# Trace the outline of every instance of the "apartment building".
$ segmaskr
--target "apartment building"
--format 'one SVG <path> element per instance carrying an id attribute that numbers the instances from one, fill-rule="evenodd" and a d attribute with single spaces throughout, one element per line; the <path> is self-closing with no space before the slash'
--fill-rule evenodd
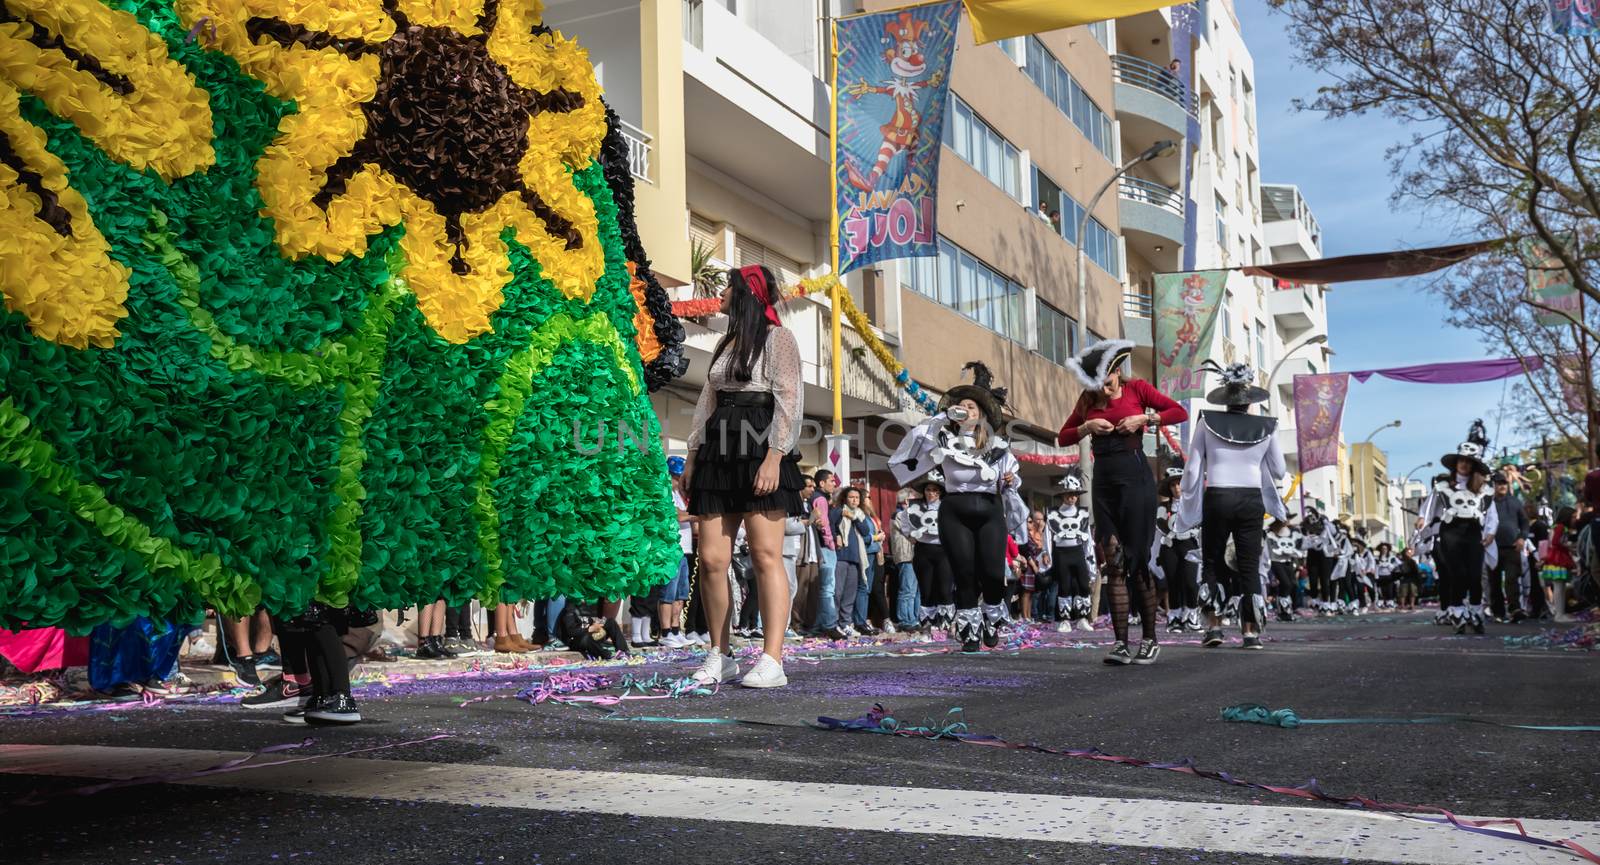
<path id="1" fill-rule="evenodd" d="M 1092 337 L 1119 334 L 1126 263 L 1120 194 L 1104 196 L 1080 230 L 1090 198 L 1112 175 L 1131 142 L 1115 108 L 1114 23 L 1074 28 L 977 47 L 964 21 L 957 45 L 939 181 L 940 254 L 935 258 L 893 261 L 850 274 L 845 283 L 878 335 L 935 394 L 959 382 L 963 363 L 981 359 L 1009 389 L 1018 450 L 1059 455 L 1048 443 L 1076 400 L 1077 386 L 1063 364 L 1076 349 L 1076 258 L 1081 241 L 1087 263 L 1086 327 Z M 692 250 L 703 249 L 716 267 L 766 263 L 787 283 L 828 272 L 828 16 L 892 8 L 891 0 L 549 0 L 546 21 L 586 46 L 611 103 L 631 128 L 642 237 L 661 274 L 686 298 L 693 291 Z M 862 346 L 860 336 L 846 329 L 844 400 L 855 468 L 877 485 L 891 487 L 885 461 L 903 425 L 921 417 Z M 832 412 L 830 314 L 826 297 L 786 304 L 782 318 L 799 336 L 806 376 L 807 465 L 820 465 Z M 716 318 L 687 324 L 692 365 L 684 379 L 654 397 L 670 452 L 683 450 L 693 404 L 722 325 Z M 1024 485 L 1041 501 L 1057 469 L 1026 463 Z M 1176 183 L 1177 157 L 1154 177 Z"/>

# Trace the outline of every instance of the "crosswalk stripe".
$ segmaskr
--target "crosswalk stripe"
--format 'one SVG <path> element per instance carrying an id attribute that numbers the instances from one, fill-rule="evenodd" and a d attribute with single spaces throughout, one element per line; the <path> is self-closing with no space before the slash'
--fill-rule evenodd
<path id="1" fill-rule="evenodd" d="M 1109 798 L 670 775 L 332 757 L 205 776 L 179 783 L 244 790 L 546 811 L 579 812 L 853 831 L 871 831 L 1218 852 L 1447 865 L 1573 861 L 1568 856 L 1523 844 L 1384 814 L 1331 809 L 1145 799 Z M 79 778 L 121 779 L 194 772 L 245 756 L 243 752 L 91 746 L 0 745 L 0 773 Z M 1600 847 L 1600 823 L 1524 820 L 1528 833 Z"/>

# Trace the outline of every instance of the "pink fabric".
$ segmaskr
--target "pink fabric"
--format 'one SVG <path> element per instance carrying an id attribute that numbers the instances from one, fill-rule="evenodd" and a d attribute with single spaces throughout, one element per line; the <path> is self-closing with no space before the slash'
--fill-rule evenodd
<path id="1" fill-rule="evenodd" d="M 89 651 L 89 637 L 69 637 L 61 628 L 40 628 L 14 632 L 0 629 L 0 655 L 24 673 L 58 669 L 71 666 L 83 666 L 88 663 Z"/>

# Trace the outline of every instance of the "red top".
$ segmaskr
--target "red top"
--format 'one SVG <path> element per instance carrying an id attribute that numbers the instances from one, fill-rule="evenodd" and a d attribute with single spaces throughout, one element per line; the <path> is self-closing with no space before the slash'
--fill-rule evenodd
<path id="1" fill-rule="evenodd" d="M 1100 418 L 1115 424 L 1126 417 L 1143 414 L 1147 407 L 1158 411 L 1160 425 L 1170 426 L 1182 423 L 1188 419 L 1188 413 L 1183 407 L 1142 379 L 1128 379 L 1123 382 L 1121 395 L 1102 408 L 1089 410 L 1086 395 L 1081 396 L 1073 412 L 1059 432 L 1057 442 L 1059 446 L 1077 445 L 1084 435 L 1079 429 L 1086 420 Z"/>
<path id="2" fill-rule="evenodd" d="M 1554 527 L 1548 543 L 1546 554 L 1543 559 L 1543 564 L 1570 569 L 1576 566 L 1573 557 L 1567 546 L 1569 540 L 1566 536 L 1566 527 L 1558 523 Z"/>

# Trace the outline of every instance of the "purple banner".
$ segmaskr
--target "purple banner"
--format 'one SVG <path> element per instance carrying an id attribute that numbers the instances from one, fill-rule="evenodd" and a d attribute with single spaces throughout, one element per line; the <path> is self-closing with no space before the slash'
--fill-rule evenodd
<path id="1" fill-rule="evenodd" d="M 1293 388 L 1299 472 L 1303 473 L 1325 466 L 1337 465 L 1339 436 L 1343 408 L 1349 387 L 1350 373 L 1329 373 L 1312 375 L 1295 375 Z"/>
<path id="2" fill-rule="evenodd" d="M 834 69 L 837 213 L 840 275 L 885 259 L 937 256 L 936 192 L 950 71 L 962 4 L 953 2 L 839 19 L 836 32 L 838 51 Z"/>
<path id="3" fill-rule="evenodd" d="M 1536 356 L 1475 361 L 1451 362 L 1359 371 L 1347 373 L 1363 384 L 1373 375 L 1379 375 L 1391 379 L 1415 383 L 1436 384 L 1456 384 L 1485 382 L 1522 375 L 1526 372 L 1533 372 L 1543 368 L 1543 359 Z"/>

